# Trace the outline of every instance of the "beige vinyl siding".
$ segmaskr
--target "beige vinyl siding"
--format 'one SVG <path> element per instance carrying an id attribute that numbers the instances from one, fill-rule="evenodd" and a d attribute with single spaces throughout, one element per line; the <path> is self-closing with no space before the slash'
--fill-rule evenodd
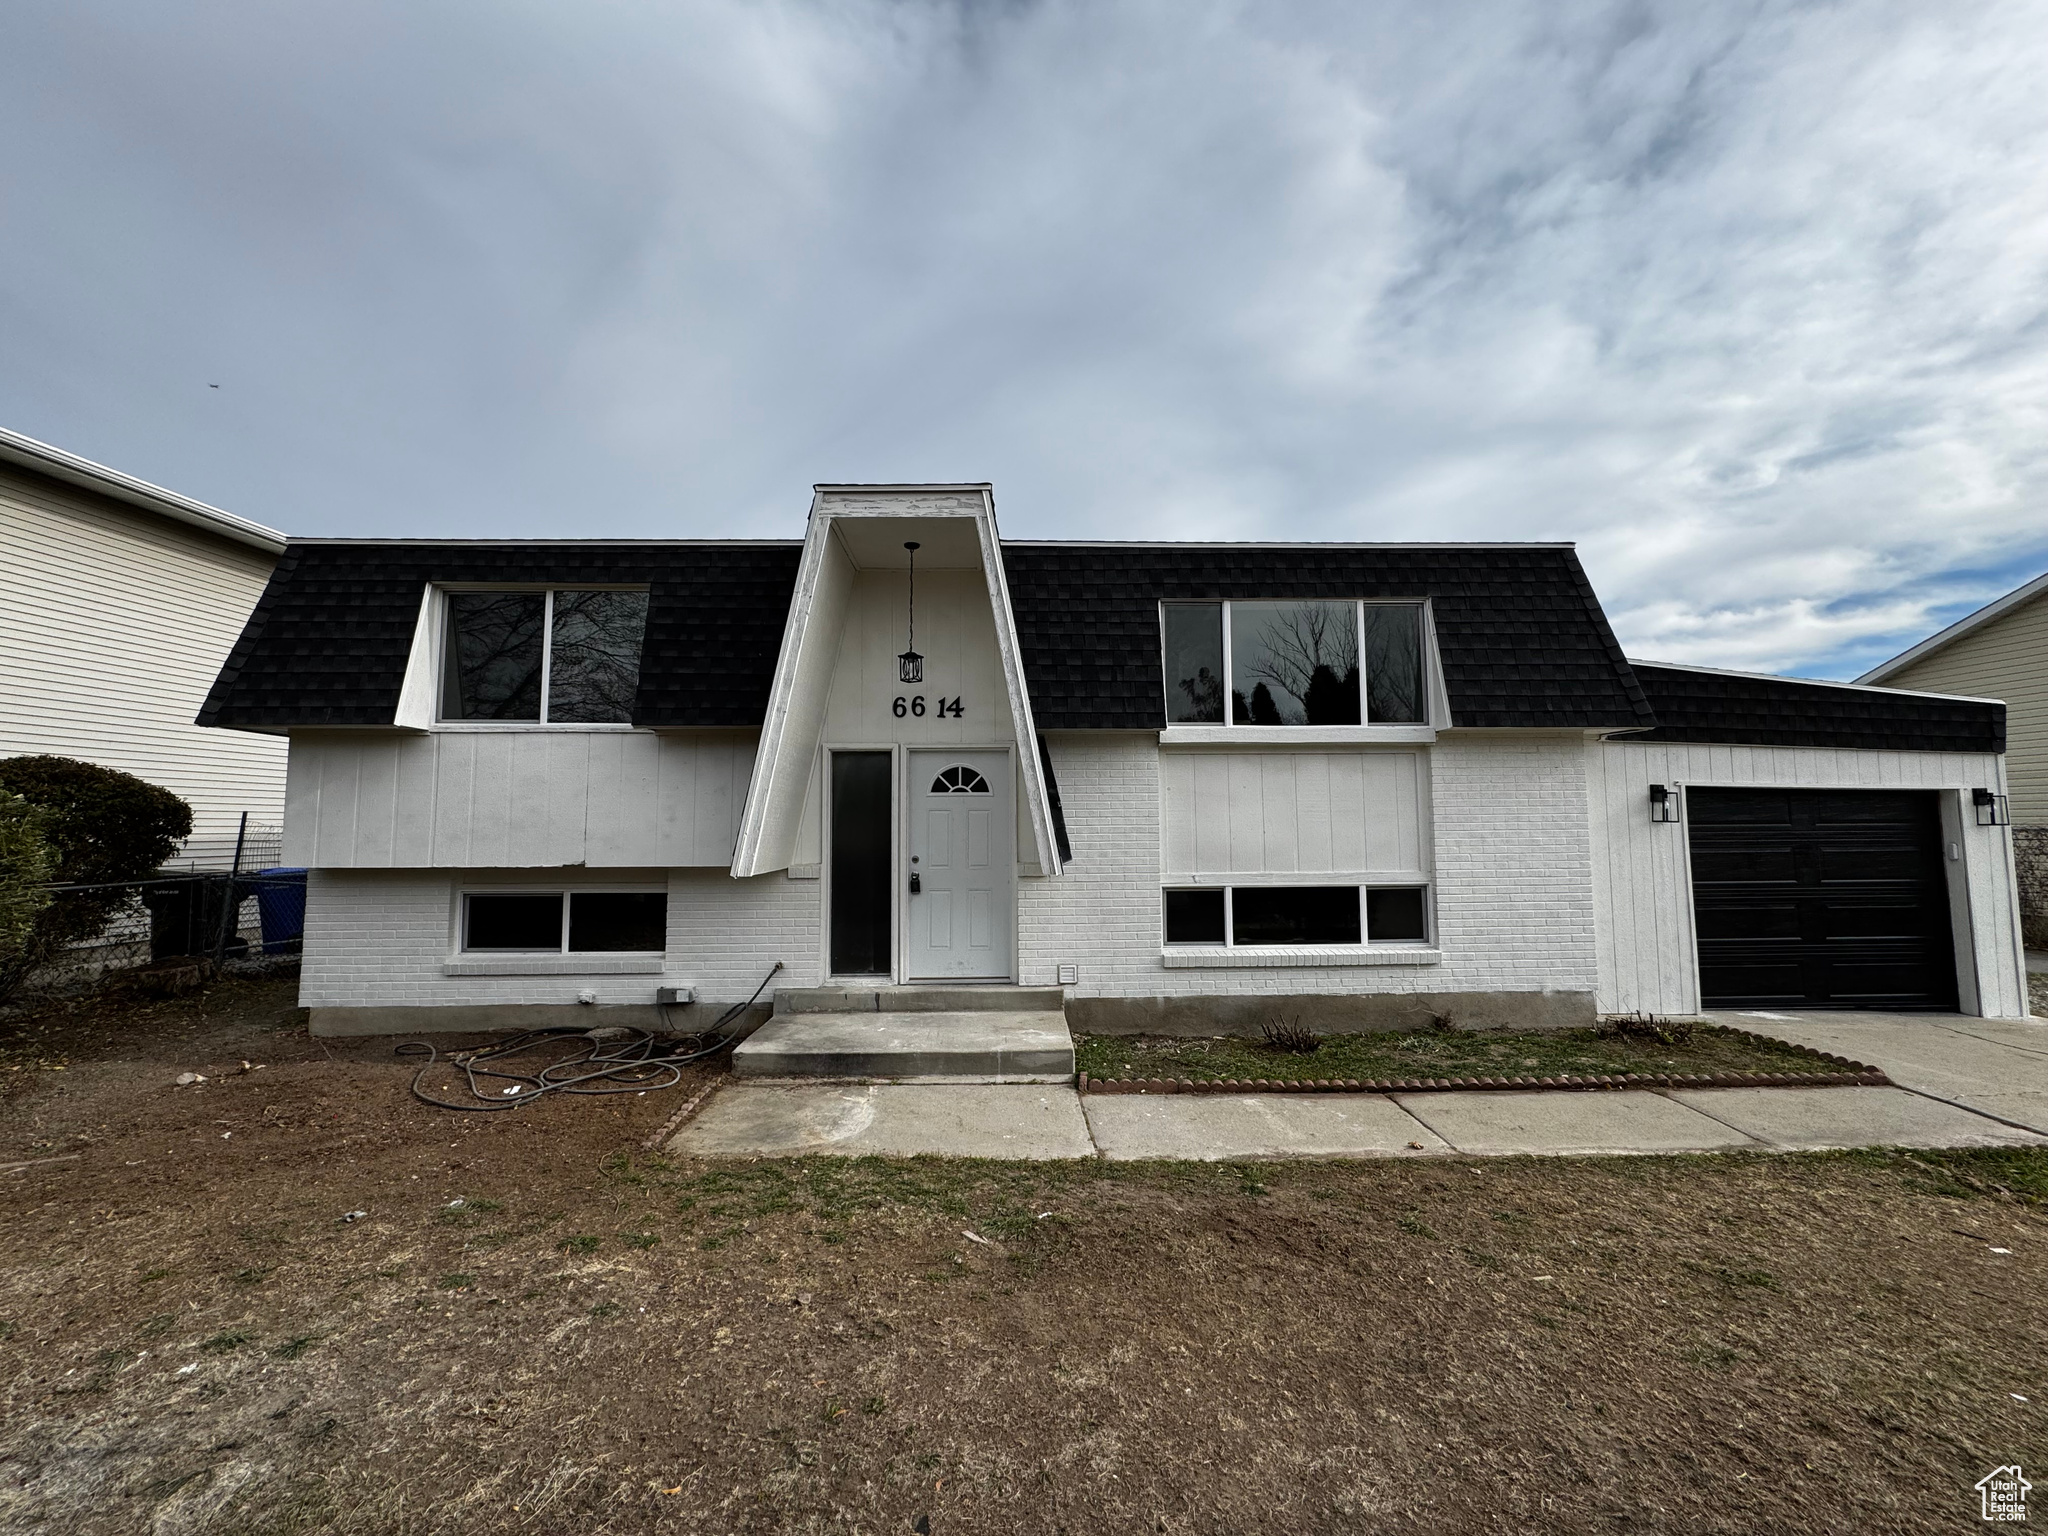
<path id="1" fill-rule="evenodd" d="M 2004 614 L 1886 679 L 1882 686 L 2004 699 L 2008 707 L 2008 747 L 2006 764 L 2012 819 L 2017 825 L 2048 826 L 2048 594 Z"/>
<path id="2" fill-rule="evenodd" d="M 193 807 L 195 825 L 186 856 L 225 861 L 241 813 L 273 827 L 283 819 L 286 749 L 284 739 L 198 727 L 192 722 L 276 563 L 264 552 L 25 471 L 0 468 L 0 756 L 55 753 L 129 772 L 178 793 Z"/>

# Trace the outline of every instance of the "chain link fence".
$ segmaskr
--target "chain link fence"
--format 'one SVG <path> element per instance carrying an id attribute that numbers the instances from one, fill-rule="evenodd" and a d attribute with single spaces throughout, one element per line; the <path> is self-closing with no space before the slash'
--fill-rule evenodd
<path id="1" fill-rule="evenodd" d="M 222 960 L 253 955 L 298 953 L 303 929 L 304 872 L 279 873 L 283 831 L 282 824 L 255 822 L 244 812 L 236 837 L 188 844 L 153 877 L 109 886 L 52 886 L 52 892 L 116 889 L 129 893 L 111 922 L 97 939 L 71 947 L 36 978 L 39 988 L 76 982 L 104 972 L 182 956 Z"/>

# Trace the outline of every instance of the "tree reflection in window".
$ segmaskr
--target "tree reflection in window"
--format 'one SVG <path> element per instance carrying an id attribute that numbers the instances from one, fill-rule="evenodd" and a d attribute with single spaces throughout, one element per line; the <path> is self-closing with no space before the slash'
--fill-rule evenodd
<path id="1" fill-rule="evenodd" d="M 1350 725 L 1360 723 L 1358 608 L 1354 602 L 1309 600 L 1294 602 L 1235 602 L 1230 604 L 1233 720 L 1242 725 Z"/>
<path id="2" fill-rule="evenodd" d="M 630 723 L 636 693 L 648 599 L 646 592 L 562 589 L 553 591 L 448 593 L 440 718 L 461 721 L 514 721 L 564 723 Z"/>
<path id="3" fill-rule="evenodd" d="M 1368 604 L 1364 607 L 1367 719 L 1375 723 L 1418 723 L 1424 720 L 1422 675 L 1421 610 L 1413 606 Z"/>
<path id="4" fill-rule="evenodd" d="M 1426 720 L 1421 604 L 1410 602 L 1264 601 L 1175 601 L 1162 604 L 1162 661 L 1168 724 L 1224 723 L 1224 631 L 1230 625 L 1231 723 L 1256 726 L 1357 725 L 1363 719 L 1372 723 L 1418 723 Z"/>
<path id="5" fill-rule="evenodd" d="M 1164 610 L 1164 657 L 1168 686 L 1167 711 L 1169 723 L 1223 723 L 1223 658 L 1221 604 L 1168 603 Z"/>
<path id="6" fill-rule="evenodd" d="M 466 592 L 448 594 L 442 714 L 445 719 L 537 721 L 541 718 L 541 680 L 543 675 L 546 592 Z"/>
<path id="7" fill-rule="evenodd" d="M 568 723 L 623 723 L 632 720 L 648 601 L 646 592 L 594 590 L 557 590 L 553 596 L 547 719 Z"/>

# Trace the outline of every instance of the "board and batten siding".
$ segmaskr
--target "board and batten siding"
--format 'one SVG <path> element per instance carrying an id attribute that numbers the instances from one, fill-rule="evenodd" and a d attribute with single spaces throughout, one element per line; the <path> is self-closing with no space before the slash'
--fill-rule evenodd
<path id="1" fill-rule="evenodd" d="M 1205 881 L 1228 875 L 1338 875 L 1392 879 L 1426 879 L 1429 867 L 1423 757 L 1419 751 L 1386 749 L 1296 750 L 1270 747 L 1252 750 L 1162 749 L 1159 755 L 1162 817 L 1162 873 L 1166 881 Z"/>
<path id="2" fill-rule="evenodd" d="M 286 863 L 333 869 L 407 868 L 692 867 L 729 865 L 755 753 L 754 732 L 655 733 L 646 731 L 508 727 L 417 733 L 301 731 L 292 734 L 285 842 Z"/>
<path id="3" fill-rule="evenodd" d="M 908 592 L 907 572 L 863 571 L 850 574 L 828 684 L 823 689 L 822 721 L 806 784 L 788 872 L 796 878 L 814 878 L 821 874 L 825 784 L 822 750 L 837 747 L 1014 747 L 1014 735 L 989 594 L 981 573 L 942 568 L 917 574 L 917 642 L 925 659 L 925 681 L 912 686 L 899 681 L 898 654 L 906 644 Z M 1017 854 L 1024 873 L 1037 875 L 1027 799 L 1021 792 L 1015 796 Z M 893 701 L 922 696 L 925 713 L 896 715 Z M 962 714 L 941 716 L 936 711 L 941 699 L 958 700 Z"/>
<path id="4" fill-rule="evenodd" d="M 1885 679 L 1881 686 L 2002 699 L 2007 705 L 2007 772 L 2012 822 L 2021 826 L 2048 826 L 2048 596 L 2040 597 L 2009 611 Z"/>
<path id="5" fill-rule="evenodd" d="M 136 775 L 180 795 L 194 810 L 194 829 L 182 856 L 223 867 L 231 857 L 240 816 L 274 827 L 283 817 L 287 743 L 273 736 L 199 728 L 193 721 L 268 579 L 276 559 L 257 549 L 25 471 L 0 470 L 0 757 L 45 754 L 81 759 Z"/>
<path id="6" fill-rule="evenodd" d="M 1601 1013 L 1693 1015 L 1701 1008 L 1686 824 L 1649 821 L 1649 784 L 1845 789 L 1953 790 L 2001 786 L 2001 759 L 1993 755 L 1612 741 L 1589 745 L 1588 779 Z M 1944 839 L 1960 844 L 1961 887 L 1954 894 L 1957 954 L 1965 1010 L 2003 1019 L 2027 1017 L 2024 966 L 2019 942 L 2012 843 L 2006 828 L 1979 828 L 1953 799 L 1944 810 Z"/>

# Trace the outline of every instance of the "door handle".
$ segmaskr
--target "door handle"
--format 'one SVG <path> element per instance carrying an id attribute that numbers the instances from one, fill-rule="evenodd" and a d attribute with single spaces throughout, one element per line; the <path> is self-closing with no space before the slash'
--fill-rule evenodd
<path id="1" fill-rule="evenodd" d="M 909 878 L 909 890 L 912 895 L 921 894 L 921 884 L 920 875 L 916 872 L 912 872 Z"/>

